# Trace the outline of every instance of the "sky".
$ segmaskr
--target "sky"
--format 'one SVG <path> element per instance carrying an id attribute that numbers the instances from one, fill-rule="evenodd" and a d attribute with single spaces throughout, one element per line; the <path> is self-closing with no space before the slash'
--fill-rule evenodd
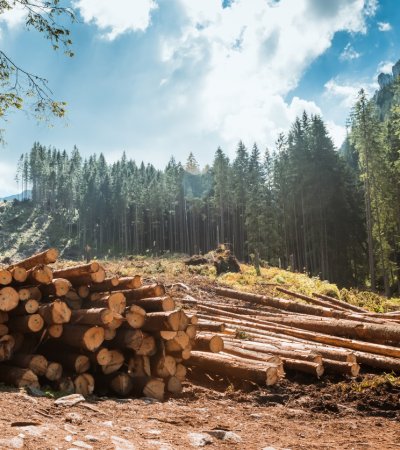
<path id="1" fill-rule="evenodd" d="M 0 126 L 4 131 L 5 145 L 0 151 L 0 196 L 18 193 L 18 187 L 14 179 L 17 161 L 21 154 L 29 151 L 35 141 L 70 152 L 75 144 L 84 156 L 102 152 L 110 163 L 117 160 L 124 150 L 128 157 L 163 168 L 172 155 L 183 163 L 192 151 L 201 166 L 211 162 L 218 145 L 233 159 L 239 139 L 249 148 L 256 142 L 261 150 L 273 147 L 278 133 L 287 131 L 295 117 L 305 111 L 322 116 L 336 145 L 340 146 L 345 135 L 345 123 L 358 91 L 363 86 L 371 96 L 377 88 L 377 76 L 381 71 L 390 72 L 392 66 L 400 57 L 400 1 L 383 0 L 73 0 L 70 4 L 77 11 L 78 22 L 70 26 L 75 56 L 71 58 L 53 50 L 41 34 L 26 29 L 21 10 L 0 15 L 0 49 L 25 69 L 47 79 L 56 99 L 66 101 L 68 111 L 66 119 L 55 119 L 48 123 L 39 123 L 26 112 L 11 113 Z"/>

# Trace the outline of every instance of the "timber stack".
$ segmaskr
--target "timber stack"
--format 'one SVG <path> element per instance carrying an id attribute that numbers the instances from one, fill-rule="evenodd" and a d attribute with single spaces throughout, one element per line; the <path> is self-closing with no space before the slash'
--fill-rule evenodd
<path id="1" fill-rule="evenodd" d="M 122 396 L 147 396 L 162 400 L 165 393 L 180 393 L 187 371 L 185 363 L 190 358 L 192 345 L 196 341 L 197 317 L 175 308 L 175 301 L 166 294 L 164 286 L 159 284 L 143 285 L 140 276 L 127 277 L 107 276 L 103 267 L 97 262 L 57 270 L 51 267 L 58 257 L 58 251 L 52 248 L 0 270 L 0 381 L 17 387 L 49 385 L 53 388 L 68 393 L 76 392 L 86 395 L 96 392 L 103 395 L 112 394 Z"/>
<path id="2" fill-rule="evenodd" d="M 195 375 L 199 372 L 214 373 L 225 377 L 264 386 L 274 385 L 289 371 L 319 378 L 325 373 L 354 377 L 358 375 L 360 367 L 400 372 L 400 314 L 374 314 L 336 299 L 318 294 L 310 297 L 281 288 L 275 289 L 290 298 L 252 294 L 220 287 L 214 289 L 211 296 L 203 295 L 198 300 L 186 294 L 178 306 L 162 284 L 143 284 L 140 276 L 122 277 L 109 275 L 97 261 L 60 269 L 52 267 L 58 256 L 57 249 L 50 249 L 0 270 L 0 381 L 17 387 L 49 385 L 54 389 L 69 393 L 151 397 L 162 400 L 166 393 L 175 394 L 182 392 L 182 384 L 188 373 Z"/>

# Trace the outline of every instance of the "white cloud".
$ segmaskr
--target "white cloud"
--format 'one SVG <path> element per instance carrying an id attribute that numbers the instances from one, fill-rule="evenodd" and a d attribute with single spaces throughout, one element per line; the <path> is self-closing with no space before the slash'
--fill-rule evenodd
<path id="1" fill-rule="evenodd" d="M 2 181 L 0 189 L 0 196 L 2 197 L 14 194 L 18 192 L 18 188 L 17 184 L 15 180 L 15 164 L 2 161 L 0 164 L 0 176 Z M 5 149 L 0 149 L 3 151 Z M 23 190 L 20 189 L 19 192 Z"/>
<path id="2" fill-rule="evenodd" d="M 229 146 L 240 138 L 270 145 L 278 131 L 286 130 L 296 113 L 301 114 L 303 108 L 316 112 L 321 112 L 316 104 L 295 97 L 289 104 L 285 100 L 286 95 L 298 85 L 300 79 L 308 65 L 328 49 L 336 32 L 343 31 L 364 33 L 366 29 L 365 17 L 374 13 L 375 1 L 351 0 L 338 0 L 334 2 L 322 2 L 318 0 L 283 0 L 276 2 L 261 0 L 235 0 L 229 8 L 223 9 L 220 0 L 195 1 L 191 0 L 179 0 L 187 19 L 187 23 L 179 37 L 163 41 L 162 59 L 171 71 L 169 79 L 173 80 L 173 72 L 193 64 L 203 72 L 198 86 L 192 88 L 196 93 L 193 101 L 200 112 L 196 124 L 199 133 L 218 133 Z"/>
<path id="3" fill-rule="evenodd" d="M 358 80 L 353 83 L 348 82 L 343 84 L 340 83 L 334 79 L 330 79 L 325 85 L 325 90 L 324 95 L 333 98 L 337 98 L 341 106 L 345 108 L 351 108 L 354 104 L 356 100 L 359 91 L 362 87 L 368 96 L 371 96 L 378 87 L 377 81 L 373 81 L 363 82 Z"/>
<path id="4" fill-rule="evenodd" d="M 355 50 L 349 42 L 345 47 L 343 51 L 340 56 L 340 59 L 344 61 L 350 61 L 356 59 L 357 59 L 362 55 L 356 51 Z"/>
<path id="5" fill-rule="evenodd" d="M 26 9 L 21 6 L 17 4 L 16 6 L 13 6 L 13 8 L 9 10 L 4 11 L 0 16 L 0 20 L 1 22 L 5 22 L 9 29 L 10 28 L 15 28 L 21 25 L 25 22 L 26 16 L 27 16 Z"/>
<path id="6" fill-rule="evenodd" d="M 329 134 L 331 137 L 337 148 L 340 148 L 344 141 L 346 136 L 346 129 L 344 126 L 338 125 L 332 121 L 327 120 L 326 124 Z"/>
<path id="7" fill-rule="evenodd" d="M 81 16 L 85 22 L 94 22 L 99 28 L 105 32 L 104 36 L 108 39 L 111 40 L 124 33 L 131 31 L 145 31 L 150 25 L 152 11 L 158 7 L 154 0 L 115 0 L 111 1 L 107 0 L 77 0 L 74 4 L 75 8 L 79 9 Z"/>
<path id="8" fill-rule="evenodd" d="M 381 73 L 393 74 L 392 73 L 392 68 L 395 63 L 392 61 L 381 61 L 378 65 L 376 75 L 378 75 Z"/>
<path id="9" fill-rule="evenodd" d="M 383 32 L 390 31 L 392 28 L 391 24 L 386 22 L 378 22 L 378 27 L 379 31 Z"/>

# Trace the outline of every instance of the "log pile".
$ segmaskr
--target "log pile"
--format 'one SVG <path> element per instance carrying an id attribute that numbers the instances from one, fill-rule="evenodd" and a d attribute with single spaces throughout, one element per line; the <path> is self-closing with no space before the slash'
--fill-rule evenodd
<path id="1" fill-rule="evenodd" d="M 207 350 L 203 339 L 211 339 L 210 331 L 223 338 L 224 344 L 223 353 L 219 356 L 229 355 L 239 358 L 242 363 L 274 362 L 274 358 L 280 358 L 283 370 L 310 374 L 318 378 L 326 373 L 356 377 L 362 367 L 363 371 L 375 370 L 400 372 L 400 320 L 398 314 L 373 314 L 363 309 L 324 295 L 316 294 L 311 297 L 281 288 L 276 289 L 293 299 L 253 294 L 220 287 L 212 291 L 212 297 L 207 296 L 201 299 L 195 299 L 188 295 L 182 299 L 183 304 L 194 311 L 199 319 L 199 332 L 195 341 L 201 343 L 199 348 L 213 354 L 212 340 Z M 223 369 L 216 366 L 213 357 L 206 361 L 204 355 L 194 355 L 189 361 L 206 369 L 211 363 L 214 371 Z M 216 296 L 221 297 L 217 302 Z"/>
<path id="2" fill-rule="evenodd" d="M 30 386 L 38 388 L 45 385 L 64 392 L 87 395 L 93 392 L 123 396 L 147 396 L 162 400 L 165 393 L 180 393 L 186 376 L 186 362 L 191 356 L 191 350 L 196 338 L 196 316 L 175 308 L 175 301 L 166 294 L 164 286 L 156 284 L 143 285 L 140 276 L 126 277 L 108 276 L 98 261 L 57 270 L 50 267 L 58 258 L 57 249 L 50 249 L 0 270 L 0 381 L 18 387 Z"/>
<path id="3" fill-rule="evenodd" d="M 50 249 L 0 270 L 0 381 L 18 387 L 34 387 L 47 386 L 68 393 L 132 396 L 147 396 L 162 400 L 166 393 L 179 394 L 189 366 L 192 375 L 200 371 L 259 385 L 270 386 L 278 382 L 289 371 L 319 378 L 326 373 L 353 377 L 358 375 L 360 367 L 400 372 L 400 314 L 373 314 L 336 299 L 317 294 L 311 297 L 280 288 L 276 288 L 291 299 L 252 294 L 219 287 L 208 298 L 196 299 L 188 295 L 182 299 L 180 305 L 166 293 L 165 286 L 158 284 L 143 284 L 140 276 L 125 277 L 109 276 L 97 261 L 62 269 L 51 268 L 58 256 L 57 250 Z"/>

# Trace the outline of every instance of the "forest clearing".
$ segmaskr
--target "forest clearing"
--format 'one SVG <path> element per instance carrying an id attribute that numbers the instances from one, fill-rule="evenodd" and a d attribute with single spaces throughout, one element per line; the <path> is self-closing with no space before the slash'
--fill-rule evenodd
<path id="1" fill-rule="evenodd" d="M 201 448 L 235 450 L 400 450 L 400 26 L 400 2 L 384 0 L 0 0 L 0 450 L 173 450 Z"/>
<path id="2" fill-rule="evenodd" d="M 205 264 L 190 266 L 190 260 L 179 257 L 102 261 L 85 264 L 56 260 L 57 252 L 52 250 L 10 266 L 8 272 L 15 278 L 7 285 L 5 269 L 2 273 L 3 286 L 0 307 L 10 318 L 1 320 L 17 343 L 22 332 L 26 344 L 23 353 L 2 337 L 0 350 L 3 386 L 0 397 L 3 414 L 0 420 L 1 448 L 49 449 L 54 448 L 166 449 L 199 447 L 260 449 L 265 448 L 399 448 L 400 380 L 396 375 L 400 370 L 398 300 L 382 305 L 371 301 L 370 294 L 353 292 L 352 302 L 340 301 L 336 286 L 307 276 L 273 268 L 262 268 L 258 277 L 254 267 L 240 264 L 241 272 L 216 275 L 211 254 Z M 87 397 L 69 405 L 57 404 L 57 399 L 73 393 L 80 393 Z M 12 303 L 4 290 L 13 286 L 23 298 Z M 26 329 L 28 316 L 39 316 L 33 326 L 42 318 L 40 329 Z M 29 297 L 22 286 L 27 283 L 38 286 Z M 109 336 L 102 339 L 92 330 L 102 328 Z M 63 374 L 49 367 L 62 365 Z M 369 309 L 360 307 L 366 299 Z M 25 268 L 28 281 L 23 281 Z M 373 313 L 382 308 L 387 312 Z"/>

